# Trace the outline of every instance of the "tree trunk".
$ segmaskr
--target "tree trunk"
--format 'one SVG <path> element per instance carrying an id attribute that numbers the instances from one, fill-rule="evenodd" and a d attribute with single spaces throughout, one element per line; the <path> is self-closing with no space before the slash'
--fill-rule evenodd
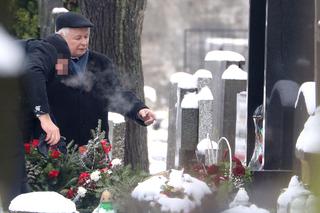
<path id="1" fill-rule="evenodd" d="M 55 31 L 54 19 L 54 15 L 52 13 L 53 8 L 58 7 L 63 7 L 63 1 L 61 0 L 38 0 L 39 15 L 40 33 L 40 37 L 43 38 L 47 37 L 49 35 Z"/>
<path id="2" fill-rule="evenodd" d="M 94 50 L 102 53 L 111 58 L 118 68 L 119 75 L 124 87 L 132 91 L 142 100 L 144 100 L 143 88 L 144 84 L 141 60 L 141 35 L 145 6 L 146 8 L 146 0 L 80 0 L 80 8 L 83 14 L 91 20 L 95 25 L 91 32 L 90 47 Z M 127 126 L 125 142 L 125 164 L 130 164 L 135 168 L 140 168 L 148 171 L 149 166 L 146 134 L 147 132 L 146 128 L 138 125 L 132 121 L 127 121 Z"/>

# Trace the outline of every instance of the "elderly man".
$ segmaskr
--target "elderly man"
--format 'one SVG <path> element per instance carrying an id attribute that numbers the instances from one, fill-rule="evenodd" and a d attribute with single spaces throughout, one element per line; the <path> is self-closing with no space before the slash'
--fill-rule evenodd
<path id="1" fill-rule="evenodd" d="M 102 128 L 108 132 L 108 111 L 112 111 L 120 113 L 134 120 L 141 125 L 147 125 L 152 124 L 155 119 L 155 114 L 138 99 L 133 93 L 122 89 L 113 64 L 106 56 L 93 51 L 88 50 L 90 30 L 93 25 L 90 21 L 81 15 L 73 12 L 68 12 L 57 17 L 56 24 L 56 34 L 52 35 L 47 38 L 50 47 L 44 47 L 48 44 L 43 44 L 31 53 L 31 57 L 26 65 L 27 73 L 26 81 L 28 102 L 30 108 L 39 121 L 38 124 L 30 128 L 32 135 L 30 139 L 37 138 L 42 129 L 46 134 L 46 141 L 51 145 L 58 143 L 61 135 L 66 137 L 67 141 L 74 140 L 76 144 L 81 145 L 87 144 L 90 137 L 90 129 L 94 129 L 97 125 L 98 118 L 102 120 Z M 56 59 L 57 62 L 54 67 L 51 62 Z M 59 51 L 49 50 L 52 46 Z M 69 50 L 70 58 L 68 56 L 68 52 L 65 47 Z"/>

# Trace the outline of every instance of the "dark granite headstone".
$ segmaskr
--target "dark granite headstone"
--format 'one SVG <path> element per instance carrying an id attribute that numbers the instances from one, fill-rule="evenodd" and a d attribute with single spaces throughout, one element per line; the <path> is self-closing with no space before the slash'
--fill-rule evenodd
<path id="1" fill-rule="evenodd" d="M 190 164 L 192 162 L 196 162 L 196 159 L 195 152 L 198 141 L 198 122 L 199 114 L 198 109 L 185 108 L 181 108 L 181 146 L 179 150 L 179 166 L 183 167 Z"/>
<path id="2" fill-rule="evenodd" d="M 194 92 L 198 91 L 196 87 L 190 88 L 192 87 L 187 88 L 183 88 L 182 89 L 181 84 L 178 83 L 177 103 L 177 107 L 176 126 L 176 145 L 175 162 L 175 166 L 176 168 L 179 167 L 179 161 L 180 163 L 179 156 L 179 151 L 181 147 L 182 140 L 181 136 L 182 134 L 182 113 L 181 104 L 182 100 L 185 95 L 185 94 Z"/>

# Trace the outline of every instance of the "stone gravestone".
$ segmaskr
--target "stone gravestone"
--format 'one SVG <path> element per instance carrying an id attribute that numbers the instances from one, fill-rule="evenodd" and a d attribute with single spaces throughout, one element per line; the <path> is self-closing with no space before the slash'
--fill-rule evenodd
<path id="1" fill-rule="evenodd" d="M 212 82 L 212 75 L 211 71 L 204 69 L 200 69 L 198 70 L 194 73 L 194 77 L 197 79 L 198 91 L 200 91 L 202 87 L 209 86 L 207 87 L 211 88 Z"/>
<path id="2" fill-rule="evenodd" d="M 196 162 L 196 157 L 195 153 L 198 142 L 198 129 L 199 117 L 198 100 L 196 92 L 192 93 L 189 93 L 185 95 L 182 101 L 180 110 L 181 112 L 181 145 L 179 150 L 179 166 L 184 167 L 191 164 L 192 162 Z"/>
<path id="3" fill-rule="evenodd" d="M 212 93 L 208 86 L 205 86 L 200 90 L 198 94 L 199 108 L 199 120 L 198 139 L 198 143 L 209 136 L 209 138 L 213 138 L 213 131 L 212 120 L 214 119 L 213 114 L 213 98 Z"/>
<path id="4" fill-rule="evenodd" d="M 221 80 L 222 74 L 229 65 L 233 63 L 236 64 L 243 64 L 245 60 L 243 56 L 238 53 L 232 51 L 220 50 L 214 50 L 207 53 L 205 59 L 205 68 L 212 71 L 212 83 L 210 88 L 213 94 L 213 97 L 215 101 L 215 106 L 213 109 L 213 113 L 214 117 L 213 122 L 213 140 L 217 140 L 223 136 L 222 128 L 223 126 L 223 113 L 224 87 L 225 82 Z"/>
<path id="5" fill-rule="evenodd" d="M 111 156 L 109 156 L 113 159 L 118 158 L 122 160 L 122 162 L 124 162 L 124 158 L 125 140 L 125 135 L 126 127 L 125 120 L 123 116 L 119 114 L 111 112 L 108 113 L 109 134 L 109 138 L 111 145 L 112 143 Z"/>
<path id="6" fill-rule="evenodd" d="M 180 98 L 178 103 L 178 82 L 182 79 L 190 78 L 191 75 L 187 73 L 183 72 L 179 72 L 172 74 L 170 78 L 171 86 L 170 84 L 169 99 L 169 109 L 168 130 L 167 149 L 166 170 L 170 169 L 175 168 L 175 161 L 176 149 L 177 143 L 176 145 L 177 137 L 176 133 L 177 125 L 177 115 L 178 105 L 180 105 L 181 100 Z"/>
<path id="7" fill-rule="evenodd" d="M 180 163 L 179 156 L 179 152 L 181 145 L 182 138 L 181 137 L 182 132 L 181 131 L 182 127 L 181 126 L 181 116 L 182 109 L 181 111 L 181 106 L 182 98 L 183 100 L 185 94 L 198 91 L 197 90 L 197 82 L 194 76 L 190 75 L 185 75 L 185 77 L 180 79 L 179 80 L 178 85 L 177 98 L 177 102 L 176 106 L 177 106 L 176 126 L 176 137 L 175 146 L 176 144 L 175 153 L 175 168 L 179 167 L 179 161 Z"/>
<path id="8" fill-rule="evenodd" d="M 237 94 L 242 91 L 245 91 L 246 89 L 247 72 L 246 72 L 241 69 L 236 65 L 232 64 L 222 73 L 222 78 L 224 82 L 224 88 L 223 109 L 222 107 L 223 113 L 222 132 L 222 136 L 226 137 L 230 143 L 231 149 L 234 155 L 235 145 L 236 120 Z"/>
<path id="9" fill-rule="evenodd" d="M 242 165 L 246 165 L 247 157 L 246 158 L 247 152 L 247 99 L 247 95 L 246 91 L 243 91 L 237 94 L 236 119 L 235 143 L 235 156 L 244 164 Z"/>

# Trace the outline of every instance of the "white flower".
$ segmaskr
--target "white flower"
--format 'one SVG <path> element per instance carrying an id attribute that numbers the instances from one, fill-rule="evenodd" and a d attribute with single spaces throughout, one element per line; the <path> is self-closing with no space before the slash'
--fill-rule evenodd
<path id="1" fill-rule="evenodd" d="M 90 174 L 90 179 L 96 182 L 100 179 L 100 174 L 102 173 L 98 170 L 95 171 Z"/>
<path id="2" fill-rule="evenodd" d="M 122 160 L 118 158 L 116 158 L 111 161 L 112 167 L 113 168 L 117 166 L 123 165 L 122 164 Z"/>
<path id="3" fill-rule="evenodd" d="M 79 187 L 77 193 L 80 197 L 85 197 L 85 195 L 87 191 L 84 187 Z"/>

